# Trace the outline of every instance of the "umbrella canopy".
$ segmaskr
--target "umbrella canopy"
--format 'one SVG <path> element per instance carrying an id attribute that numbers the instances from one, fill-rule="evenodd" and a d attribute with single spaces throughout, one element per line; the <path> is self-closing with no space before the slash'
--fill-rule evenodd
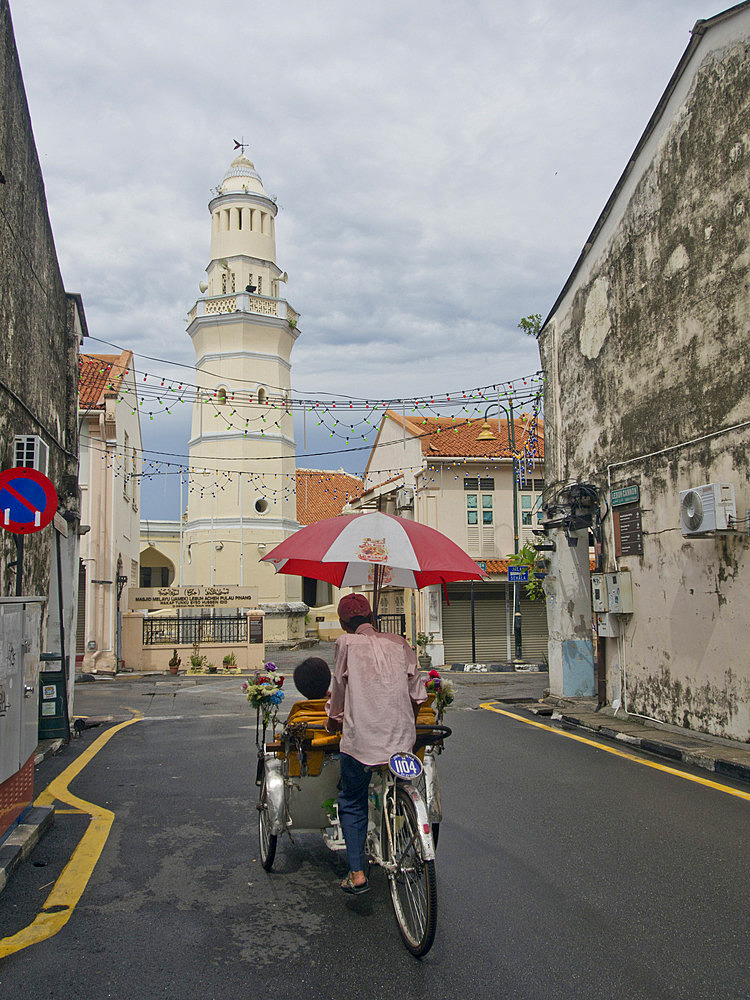
<path id="1" fill-rule="evenodd" d="M 414 521 L 378 512 L 339 516 L 319 521 L 299 530 L 263 557 L 262 561 L 269 561 L 278 572 L 327 581 L 339 587 L 374 586 L 378 591 L 381 587 L 418 588 L 459 580 L 480 580 L 488 578 L 475 562 L 454 542 L 438 531 Z"/>

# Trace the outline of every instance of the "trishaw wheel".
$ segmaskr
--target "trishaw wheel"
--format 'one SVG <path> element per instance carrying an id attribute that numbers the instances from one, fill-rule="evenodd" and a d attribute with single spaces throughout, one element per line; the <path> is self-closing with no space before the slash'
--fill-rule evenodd
<path id="1" fill-rule="evenodd" d="M 273 866 L 277 847 L 278 836 L 271 833 L 271 827 L 268 806 L 265 776 L 261 783 L 258 805 L 258 821 L 260 856 L 262 867 L 267 871 L 271 871 Z"/>
<path id="2" fill-rule="evenodd" d="M 437 921 L 437 897 L 435 863 L 422 858 L 422 847 L 416 809 L 406 790 L 399 785 L 396 790 L 392 821 L 393 839 L 392 851 L 388 845 L 388 835 L 384 824 L 388 821 L 384 815 L 383 845 L 388 860 L 397 862 L 397 870 L 389 873 L 389 885 L 394 913 L 403 941 L 410 952 L 418 957 L 427 953 L 433 944 Z"/>

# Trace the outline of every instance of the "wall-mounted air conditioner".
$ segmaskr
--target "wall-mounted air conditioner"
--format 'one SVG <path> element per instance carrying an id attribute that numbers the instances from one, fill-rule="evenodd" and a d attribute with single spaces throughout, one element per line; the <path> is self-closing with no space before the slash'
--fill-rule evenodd
<path id="1" fill-rule="evenodd" d="M 21 467 L 32 468 L 46 475 L 48 474 L 48 446 L 38 435 L 19 435 L 14 437 L 14 467 Z"/>
<path id="2" fill-rule="evenodd" d="M 687 536 L 728 529 L 736 523 L 736 509 L 733 483 L 711 483 L 680 492 L 680 517 L 682 534 Z"/>
<path id="3" fill-rule="evenodd" d="M 396 496 L 396 510 L 413 509 L 414 505 L 414 488 L 409 486 L 398 489 Z"/>

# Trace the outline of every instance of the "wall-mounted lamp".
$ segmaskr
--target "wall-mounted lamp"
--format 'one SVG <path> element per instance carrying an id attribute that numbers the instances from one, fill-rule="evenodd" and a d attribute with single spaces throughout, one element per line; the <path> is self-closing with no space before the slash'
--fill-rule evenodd
<path id="1" fill-rule="evenodd" d="M 266 549 L 266 544 L 261 542 L 257 544 L 257 548 L 259 553 L 261 554 L 265 553 Z"/>
<path id="2" fill-rule="evenodd" d="M 224 548 L 223 542 L 219 541 L 215 546 L 216 551 L 220 551 Z"/>

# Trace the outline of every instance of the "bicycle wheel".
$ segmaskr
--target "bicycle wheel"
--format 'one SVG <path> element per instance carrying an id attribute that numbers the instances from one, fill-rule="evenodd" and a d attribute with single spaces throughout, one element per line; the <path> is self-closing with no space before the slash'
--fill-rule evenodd
<path id="1" fill-rule="evenodd" d="M 386 860 L 396 862 L 396 870 L 389 873 L 389 885 L 394 913 L 403 941 L 410 952 L 418 957 L 427 953 L 433 944 L 437 921 L 437 899 L 435 862 L 423 860 L 416 809 L 409 795 L 402 786 L 397 786 L 392 817 L 393 845 L 389 844 L 386 826 L 387 818 L 383 819 L 383 844 Z"/>
<path id="2" fill-rule="evenodd" d="M 268 807 L 265 777 L 262 778 L 259 799 L 257 807 L 258 811 L 258 822 L 260 857 L 262 867 L 267 871 L 271 871 L 273 866 L 277 847 L 278 835 L 272 834 Z"/>

